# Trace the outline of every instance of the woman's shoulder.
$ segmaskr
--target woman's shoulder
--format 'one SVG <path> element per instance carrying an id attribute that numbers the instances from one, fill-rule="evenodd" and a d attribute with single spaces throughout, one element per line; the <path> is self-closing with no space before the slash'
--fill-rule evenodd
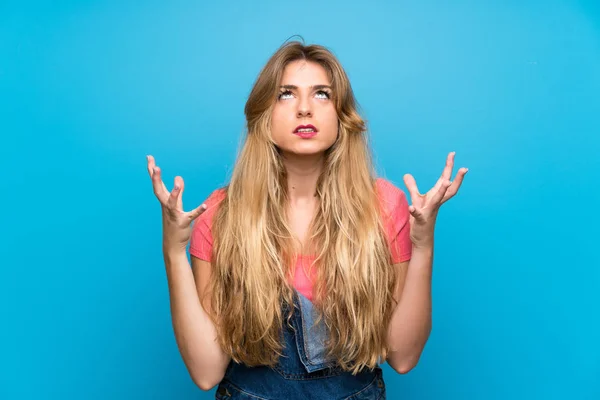
<path id="1" fill-rule="evenodd" d="M 404 191 L 388 180 L 379 177 L 376 182 L 376 187 L 383 215 L 384 223 L 388 237 L 392 258 L 394 264 L 407 261 L 411 258 L 412 245 L 410 237 L 410 216 L 408 200 Z"/>
<path id="2" fill-rule="evenodd" d="M 218 188 L 213 190 L 204 202 L 207 206 L 207 208 L 212 206 L 213 208 L 215 207 L 224 200 L 227 194 L 227 187 L 220 187 Z"/>
<path id="3" fill-rule="evenodd" d="M 225 198 L 227 193 L 226 188 L 219 188 L 212 191 L 203 203 L 207 206 L 206 210 L 199 216 L 193 224 L 189 250 L 190 254 L 203 260 L 210 261 L 212 256 L 213 237 L 212 232 L 213 218 L 217 210 L 219 205 Z"/>
<path id="4" fill-rule="evenodd" d="M 227 187 L 219 187 L 221 188 L 214 189 L 204 201 L 203 203 L 206 205 L 206 210 L 200 215 L 199 219 L 206 222 L 210 227 L 212 219 L 218 208 L 220 204 L 225 198 L 227 194 Z"/>
<path id="5" fill-rule="evenodd" d="M 402 205 L 407 201 L 405 192 L 388 179 L 382 177 L 378 177 L 375 182 L 375 186 L 378 197 L 383 206 L 387 209 L 397 207 L 398 205 Z"/>

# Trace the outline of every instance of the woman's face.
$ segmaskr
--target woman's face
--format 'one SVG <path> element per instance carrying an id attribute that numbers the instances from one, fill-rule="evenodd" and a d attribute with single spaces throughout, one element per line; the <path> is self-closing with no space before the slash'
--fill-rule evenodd
<path id="1" fill-rule="evenodd" d="M 327 73 L 323 67 L 314 62 L 299 60 L 290 63 L 285 67 L 280 85 L 279 92 L 272 114 L 272 138 L 281 151 L 301 155 L 312 155 L 324 152 L 335 143 L 338 133 L 338 118 L 332 98 L 332 91 Z"/>

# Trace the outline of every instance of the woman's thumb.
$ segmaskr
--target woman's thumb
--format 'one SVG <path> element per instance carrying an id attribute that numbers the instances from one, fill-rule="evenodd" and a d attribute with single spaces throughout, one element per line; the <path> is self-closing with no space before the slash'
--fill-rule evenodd
<path id="1" fill-rule="evenodd" d="M 198 207 L 190 212 L 190 216 L 192 220 L 194 220 L 200 216 L 207 208 L 206 204 L 203 203 L 203 204 Z"/>
<path id="2" fill-rule="evenodd" d="M 409 207 L 409 211 L 412 216 L 419 222 L 425 222 L 425 219 L 423 213 L 421 212 L 422 211 L 417 209 L 412 205 L 410 206 Z"/>

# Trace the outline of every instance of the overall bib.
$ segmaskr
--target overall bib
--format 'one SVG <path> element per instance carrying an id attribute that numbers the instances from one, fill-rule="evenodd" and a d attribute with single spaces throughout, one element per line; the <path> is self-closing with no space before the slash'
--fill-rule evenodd
<path id="1" fill-rule="evenodd" d="M 296 290 L 295 294 L 293 315 L 290 322 L 294 329 L 290 329 L 284 317 L 283 332 L 284 344 L 283 355 L 274 367 L 263 366 L 249 367 L 231 361 L 221 382 L 216 390 L 216 399 L 225 400 L 339 400 L 382 400 L 386 398 L 385 389 L 381 368 L 378 366 L 372 370 L 364 369 L 354 376 L 338 367 L 335 362 L 326 359 L 324 343 L 327 336 L 326 326 L 322 320 L 313 327 L 317 315 L 312 302 Z M 283 311 L 286 316 L 288 309 L 284 305 Z"/>

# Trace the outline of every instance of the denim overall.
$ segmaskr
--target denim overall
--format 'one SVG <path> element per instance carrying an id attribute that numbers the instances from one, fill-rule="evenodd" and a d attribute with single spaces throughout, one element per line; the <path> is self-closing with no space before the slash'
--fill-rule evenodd
<path id="1" fill-rule="evenodd" d="M 322 320 L 316 325 L 313 325 L 317 315 L 312 302 L 296 290 L 294 302 L 294 309 L 291 324 L 295 331 L 289 327 L 285 318 L 283 329 L 284 347 L 282 356 L 274 367 L 263 366 L 249 367 L 231 361 L 221 382 L 216 390 L 216 399 L 230 400 L 320 400 L 324 399 L 367 400 L 382 400 L 387 397 L 381 369 L 378 365 L 374 370 L 364 369 L 354 376 L 338 367 L 334 361 L 326 360 L 324 343 L 327 336 L 326 326 Z M 285 316 L 288 310 L 284 305 Z"/>

